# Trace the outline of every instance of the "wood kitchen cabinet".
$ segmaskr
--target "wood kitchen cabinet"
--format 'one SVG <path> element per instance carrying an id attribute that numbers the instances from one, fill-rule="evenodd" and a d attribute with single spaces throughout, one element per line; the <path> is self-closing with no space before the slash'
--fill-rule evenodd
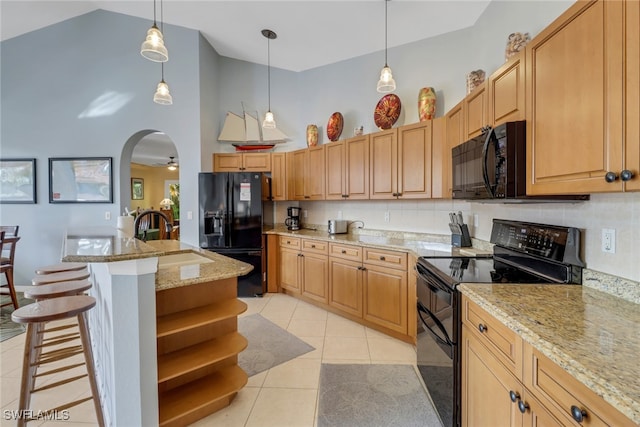
<path id="1" fill-rule="evenodd" d="M 213 172 L 271 172 L 271 153 L 265 152 L 260 153 L 215 153 L 213 156 Z"/>
<path id="2" fill-rule="evenodd" d="M 439 198 L 448 199 L 452 198 L 452 158 L 451 149 L 446 134 L 446 119 L 444 116 L 432 120 L 432 166 L 431 164 L 432 187 L 431 198 Z"/>
<path id="3" fill-rule="evenodd" d="M 493 127 L 509 121 L 517 121 L 525 119 L 525 51 L 523 50 L 512 57 L 489 77 L 487 89 L 488 93 L 487 124 Z"/>
<path id="4" fill-rule="evenodd" d="M 357 246 L 330 243 L 329 250 L 329 305 L 358 318 L 362 318 L 363 312 L 363 279 L 362 248 Z"/>
<path id="5" fill-rule="evenodd" d="M 344 199 L 359 200 L 369 198 L 369 135 L 363 135 L 344 140 L 330 143 L 325 145 L 326 163 L 326 183 L 325 200 L 340 200 Z"/>
<path id="6" fill-rule="evenodd" d="M 328 259 L 328 243 L 323 241 L 280 236 L 280 286 L 284 289 L 322 303 L 328 303 L 328 278 L 329 274 Z"/>
<path id="7" fill-rule="evenodd" d="M 287 179 L 286 156 L 286 152 L 277 152 L 271 154 L 271 162 L 272 166 L 271 171 L 272 180 L 271 185 L 271 190 L 272 200 L 277 201 L 283 201 L 288 199 L 287 188 Z"/>
<path id="8" fill-rule="evenodd" d="M 467 140 L 465 136 L 466 134 L 464 125 L 465 121 L 463 115 L 464 102 L 462 100 L 445 115 L 446 129 L 445 133 L 447 142 L 449 147 L 449 150 L 456 146 L 461 144 Z"/>
<path id="9" fill-rule="evenodd" d="M 482 134 L 483 128 L 488 125 L 489 122 L 487 113 L 488 101 L 488 83 L 486 80 L 484 83 L 477 87 L 463 99 L 464 136 L 464 140 L 467 140 Z"/>
<path id="10" fill-rule="evenodd" d="M 370 135 L 370 199 L 400 199 L 429 198 L 431 194 L 431 153 L 432 149 L 431 136 L 431 121 L 423 121 L 415 124 L 387 130 Z"/>
<path id="11" fill-rule="evenodd" d="M 407 254 L 400 252 L 363 248 L 363 270 L 364 274 L 363 287 L 363 316 L 365 320 L 403 334 L 407 334 Z"/>
<path id="12" fill-rule="evenodd" d="M 638 25 L 640 21 L 637 1 L 584 1 L 580 0 L 573 5 L 526 46 L 527 150 L 527 193 L 531 195 L 584 193 L 632 190 L 638 188 L 639 141 L 638 134 Z"/>
<path id="13" fill-rule="evenodd" d="M 488 425 L 505 426 L 566 426 L 570 425 L 599 426 L 634 426 L 630 420 L 545 356 L 486 311 L 463 295 L 462 300 L 461 390 L 462 406 L 462 426 Z M 576 417 L 584 417 L 581 423 L 573 419 L 572 411 L 577 411 Z"/>
<path id="14" fill-rule="evenodd" d="M 291 176 L 287 177 L 288 182 L 289 200 L 324 200 L 325 196 L 325 145 L 319 146 L 298 150 L 288 153 L 287 167 L 287 171 Z"/>
<path id="15" fill-rule="evenodd" d="M 292 237 L 280 236 L 279 240 L 280 244 L 280 251 L 278 259 L 279 263 L 279 272 L 278 277 L 280 287 L 296 294 L 301 294 L 301 277 L 300 273 L 301 267 L 299 262 L 301 245 L 301 239 Z"/>

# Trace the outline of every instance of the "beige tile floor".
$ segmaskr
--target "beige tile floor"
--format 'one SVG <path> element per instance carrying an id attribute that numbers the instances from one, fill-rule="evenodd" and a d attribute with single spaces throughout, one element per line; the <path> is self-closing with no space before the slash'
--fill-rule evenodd
<path id="1" fill-rule="evenodd" d="M 242 299 L 248 304 L 248 309 L 243 315 L 258 313 L 315 347 L 313 351 L 249 378 L 247 386 L 242 389 L 229 407 L 195 423 L 194 426 L 255 427 L 313 427 L 316 422 L 316 416 L 320 367 L 322 363 L 353 363 L 374 364 L 387 363 L 416 365 L 415 347 L 291 297 L 281 294 L 268 294 L 261 298 Z M 2 411 L 0 426 L 15 425 L 7 411 L 16 410 L 19 390 L 24 338 L 22 334 L 0 344 L 0 376 L 1 384 L 0 407 Z M 85 379 L 34 395 L 32 409 L 47 409 L 58 402 L 58 397 L 71 398 L 88 395 L 89 386 Z M 33 421 L 28 426 L 52 426 L 87 427 L 96 425 L 92 402 L 87 402 L 69 410 L 70 420 L 44 421 Z M 55 381 L 55 376 L 47 381 Z"/>

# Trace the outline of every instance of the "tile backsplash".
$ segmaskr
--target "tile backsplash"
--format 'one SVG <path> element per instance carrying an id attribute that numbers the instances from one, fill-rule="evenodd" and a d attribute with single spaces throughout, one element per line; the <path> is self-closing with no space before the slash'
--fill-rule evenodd
<path id="1" fill-rule="evenodd" d="M 499 218 L 576 227 L 582 229 L 583 249 L 582 257 L 589 269 L 640 282 L 640 248 L 640 193 L 613 193 L 609 194 L 592 194 L 590 201 L 575 203 L 544 203 L 522 204 L 484 203 L 447 200 L 397 201 L 351 201 L 277 202 L 276 207 L 276 221 L 282 223 L 286 217 L 286 207 L 298 206 L 307 211 L 307 217 L 301 217 L 303 224 L 326 225 L 328 219 L 342 218 L 350 221 L 361 220 L 367 229 L 387 230 L 450 235 L 448 212 L 461 210 L 473 237 L 481 240 L 489 241 L 493 218 Z M 614 229 L 616 233 L 615 254 L 601 252 L 601 237 L 603 228 Z M 474 227 L 474 218 L 477 214 L 478 223 Z"/>

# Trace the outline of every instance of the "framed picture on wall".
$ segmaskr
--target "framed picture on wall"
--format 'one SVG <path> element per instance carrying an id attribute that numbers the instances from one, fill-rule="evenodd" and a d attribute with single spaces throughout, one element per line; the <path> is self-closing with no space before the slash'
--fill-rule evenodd
<path id="1" fill-rule="evenodd" d="M 36 158 L 28 159 L 0 159 L 0 203 L 33 204 L 37 203 L 36 184 Z"/>
<path id="2" fill-rule="evenodd" d="M 112 157 L 93 157 L 91 158 L 49 158 L 49 203 L 112 203 L 113 197 Z"/>
<path id="3" fill-rule="evenodd" d="M 141 178 L 131 178 L 131 192 L 132 200 L 143 200 L 144 198 L 144 180 Z"/>

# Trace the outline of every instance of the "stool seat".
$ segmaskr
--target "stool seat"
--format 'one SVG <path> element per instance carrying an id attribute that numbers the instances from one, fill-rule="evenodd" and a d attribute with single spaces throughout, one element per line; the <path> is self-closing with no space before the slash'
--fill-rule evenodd
<path id="1" fill-rule="evenodd" d="M 81 280 L 77 280 L 47 284 L 36 286 L 32 286 L 28 289 L 24 291 L 24 296 L 34 300 L 38 300 L 68 296 L 78 295 L 91 288 L 92 284 L 86 279 Z"/>
<path id="2" fill-rule="evenodd" d="M 75 280 L 80 280 L 89 278 L 90 274 L 86 268 L 85 269 L 76 271 L 66 271 L 48 274 L 34 276 L 32 280 L 32 284 L 37 286 L 45 284 Z"/>
<path id="3" fill-rule="evenodd" d="M 87 265 L 86 263 L 72 262 L 65 262 L 61 263 L 55 264 L 39 267 L 34 271 L 38 275 L 43 275 L 55 273 L 59 272 L 72 271 L 76 271 L 86 269 Z"/>
<path id="4" fill-rule="evenodd" d="M 42 300 L 22 307 L 12 312 L 11 318 L 14 323 L 34 323 L 45 322 L 73 317 L 90 309 L 96 305 L 96 301 L 94 297 L 83 295 L 71 296 Z"/>

